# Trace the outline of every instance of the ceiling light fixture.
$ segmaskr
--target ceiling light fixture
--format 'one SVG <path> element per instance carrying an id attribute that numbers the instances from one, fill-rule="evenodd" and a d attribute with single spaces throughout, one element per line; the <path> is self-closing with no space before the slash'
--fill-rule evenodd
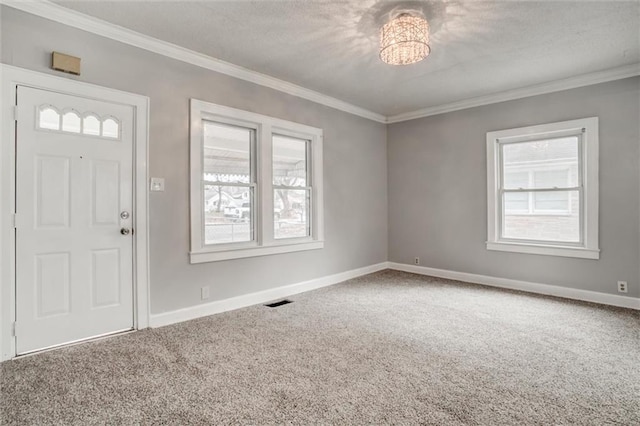
<path id="1" fill-rule="evenodd" d="M 380 57 L 383 62 L 394 65 L 406 65 L 418 62 L 422 60 L 428 56 L 430 52 L 429 39 L 429 26 L 427 20 L 415 13 L 403 12 L 392 19 L 381 28 Z"/>

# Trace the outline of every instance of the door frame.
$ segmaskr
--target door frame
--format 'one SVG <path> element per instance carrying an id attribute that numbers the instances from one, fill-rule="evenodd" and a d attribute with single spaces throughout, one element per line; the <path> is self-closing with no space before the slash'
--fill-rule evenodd
<path id="1" fill-rule="evenodd" d="M 128 105 L 134 108 L 133 173 L 133 196 L 134 220 L 133 227 L 135 231 L 133 241 L 133 309 L 134 315 L 133 328 L 137 330 L 149 327 L 150 306 L 148 224 L 148 139 L 149 111 L 150 101 L 148 97 L 8 65 L 0 64 L 1 81 L 0 86 L 1 111 L 0 144 L 0 341 L 0 362 L 16 357 L 16 341 L 14 329 L 16 318 L 15 240 L 14 222 L 16 187 L 15 177 L 16 167 L 16 128 L 15 124 L 16 84 L 75 96 Z"/>

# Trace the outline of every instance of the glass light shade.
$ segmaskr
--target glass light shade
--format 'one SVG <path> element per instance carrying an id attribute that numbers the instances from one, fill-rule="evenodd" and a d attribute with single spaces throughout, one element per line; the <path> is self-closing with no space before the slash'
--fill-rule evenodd
<path id="1" fill-rule="evenodd" d="M 401 14 L 384 25 L 381 30 L 381 35 L 380 58 L 386 63 L 394 65 L 406 65 L 418 62 L 424 59 L 430 52 L 429 39 L 429 26 L 427 21 L 423 17 L 406 14 Z"/>

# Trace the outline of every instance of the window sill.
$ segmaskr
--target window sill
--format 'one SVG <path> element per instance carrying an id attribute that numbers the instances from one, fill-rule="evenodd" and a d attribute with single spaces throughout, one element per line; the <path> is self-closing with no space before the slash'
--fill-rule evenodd
<path id="1" fill-rule="evenodd" d="M 567 257 L 590 259 L 599 259 L 600 250 L 568 246 L 561 246 L 523 243 L 501 242 L 487 242 L 486 245 L 488 250 L 533 254 Z"/>
<path id="2" fill-rule="evenodd" d="M 287 253 L 310 250 L 321 249 L 324 247 L 324 241 L 306 241 L 298 243 L 276 244 L 268 246 L 244 248 L 230 249 L 222 251 L 220 250 L 206 250 L 190 253 L 190 263 L 193 264 L 235 259 Z"/>

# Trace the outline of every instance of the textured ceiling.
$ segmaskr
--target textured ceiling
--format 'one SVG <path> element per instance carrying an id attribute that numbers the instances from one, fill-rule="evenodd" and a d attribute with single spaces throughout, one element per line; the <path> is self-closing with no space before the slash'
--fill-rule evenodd
<path id="1" fill-rule="evenodd" d="M 323 93 L 384 115 L 389 116 L 484 95 L 640 62 L 640 2 L 542 1 L 423 1 L 349 0 L 198 1 L 84 1 L 55 1 L 60 5 L 189 49 Z M 431 55 L 420 63 L 402 67 L 386 65 L 378 59 L 379 28 L 392 11 L 400 9 L 422 10 L 431 25 Z"/>

